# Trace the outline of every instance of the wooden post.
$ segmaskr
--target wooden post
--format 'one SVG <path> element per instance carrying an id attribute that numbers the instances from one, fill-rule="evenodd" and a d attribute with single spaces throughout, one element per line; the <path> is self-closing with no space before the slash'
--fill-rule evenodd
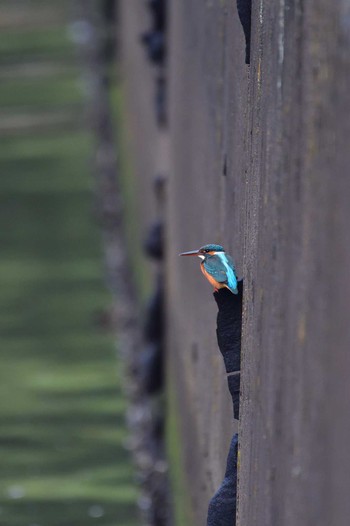
<path id="1" fill-rule="evenodd" d="M 348 526 L 350 514 L 350 453 L 349 379 L 350 369 L 350 177 L 349 119 L 350 111 L 350 13 L 346 0 L 274 1 L 252 0 L 251 65 L 245 65 L 245 41 L 234 1 L 170 0 L 168 49 L 169 119 L 164 157 L 164 144 L 155 134 L 148 109 L 151 81 L 135 44 L 124 51 L 124 72 L 129 85 L 129 111 L 135 127 L 136 115 L 144 117 L 137 127 L 137 139 L 140 145 L 140 129 L 150 130 L 141 149 L 135 149 L 140 180 L 150 180 L 155 162 L 149 157 L 166 159 L 167 185 L 167 262 L 168 374 L 177 413 L 177 439 L 181 445 L 183 480 L 189 526 L 204 526 L 209 499 L 222 479 L 230 439 L 235 430 L 223 366 L 215 338 L 216 309 L 209 285 L 204 281 L 196 262 L 176 258 L 178 253 L 210 242 L 223 244 L 234 257 L 239 275 L 245 282 L 243 337 L 238 524 L 242 526 Z M 130 39 L 130 29 L 142 26 L 141 9 L 124 0 L 124 40 Z M 135 88 L 138 77 L 142 93 Z"/>

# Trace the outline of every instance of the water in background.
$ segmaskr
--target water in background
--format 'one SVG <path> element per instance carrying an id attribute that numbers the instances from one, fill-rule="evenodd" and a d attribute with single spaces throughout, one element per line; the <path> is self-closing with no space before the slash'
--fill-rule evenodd
<path id="1" fill-rule="evenodd" d="M 136 498 L 129 458 L 123 447 L 126 437 L 124 422 L 124 401 L 120 390 L 119 373 L 112 336 L 101 327 L 101 314 L 108 306 L 109 299 L 103 287 L 99 236 L 92 217 L 90 174 L 87 168 L 90 156 L 90 139 L 83 119 L 83 95 L 77 61 L 67 28 L 70 2 L 1 0 L 0 73 L 0 326 L 1 348 L 0 387 L 0 525 L 5 526 L 65 526 L 97 524 L 103 526 L 131 526 L 136 524 L 134 504 Z"/>

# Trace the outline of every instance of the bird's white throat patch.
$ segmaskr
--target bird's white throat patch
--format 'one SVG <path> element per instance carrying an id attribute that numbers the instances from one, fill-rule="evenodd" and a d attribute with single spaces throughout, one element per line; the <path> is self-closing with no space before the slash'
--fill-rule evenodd
<path id="1" fill-rule="evenodd" d="M 198 254 L 198 257 L 203 260 L 205 259 L 205 256 L 201 254 Z"/>

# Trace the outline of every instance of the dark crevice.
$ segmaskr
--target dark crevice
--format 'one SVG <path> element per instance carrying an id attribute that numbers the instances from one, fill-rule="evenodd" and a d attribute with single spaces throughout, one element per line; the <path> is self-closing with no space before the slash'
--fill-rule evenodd
<path id="1" fill-rule="evenodd" d="M 245 37 L 246 44 L 245 57 L 245 63 L 250 65 L 250 58 L 251 36 L 251 0 L 237 0 L 237 8 L 240 21 L 242 25 Z"/>
<path id="2" fill-rule="evenodd" d="M 238 295 L 232 294 L 228 289 L 224 288 L 214 293 L 214 298 L 218 306 L 217 325 L 217 339 L 219 348 L 224 360 L 225 367 L 227 374 L 228 386 L 232 399 L 234 419 L 239 419 L 240 378 L 241 354 L 242 316 L 243 292 L 243 280 L 238 281 Z M 237 466 L 238 444 L 238 434 L 234 434 L 232 439 L 227 461 L 225 476 L 223 481 L 218 490 L 210 501 L 208 511 L 207 526 L 234 526 L 236 522 L 237 490 Z"/>

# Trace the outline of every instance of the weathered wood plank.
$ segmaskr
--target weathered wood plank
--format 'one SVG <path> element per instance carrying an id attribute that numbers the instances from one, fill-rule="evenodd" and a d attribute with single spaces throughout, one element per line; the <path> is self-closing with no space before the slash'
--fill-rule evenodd
<path id="1" fill-rule="evenodd" d="M 176 258 L 180 251 L 193 249 L 207 242 L 221 242 L 234 257 L 239 273 L 245 280 L 238 523 L 242 526 L 346 526 L 350 516 L 347 490 L 350 486 L 350 420 L 348 414 L 350 357 L 349 304 L 350 232 L 349 132 L 350 98 L 349 81 L 350 13 L 346 0 L 304 0 L 253 1 L 252 16 L 251 67 L 245 65 L 245 43 L 234 1 L 177 0 L 170 3 L 169 65 L 169 129 L 166 135 L 166 149 L 151 130 L 139 151 L 139 167 L 151 166 L 157 156 L 166 161 L 168 175 L 167 200 L 167 262 L 168 370 L 177 394 L 186 484 L 194 526 L 205 524 L 207 504 L 223 475 L 229 440 L 236 428 L 231 419 L 232 411 L 222 363 L 215 337 L 216 306 L 196 262 Z M 147 131 L 150 117 L 143 94 L 135 107 Z M 143 69 L 126 63 L 125 72 L 129 83 L 143 77 Z M 125 2 L 125 8 L 140 22 L 136 8 Z M 140 129 L 137 144 L 142 143 Z"/>

